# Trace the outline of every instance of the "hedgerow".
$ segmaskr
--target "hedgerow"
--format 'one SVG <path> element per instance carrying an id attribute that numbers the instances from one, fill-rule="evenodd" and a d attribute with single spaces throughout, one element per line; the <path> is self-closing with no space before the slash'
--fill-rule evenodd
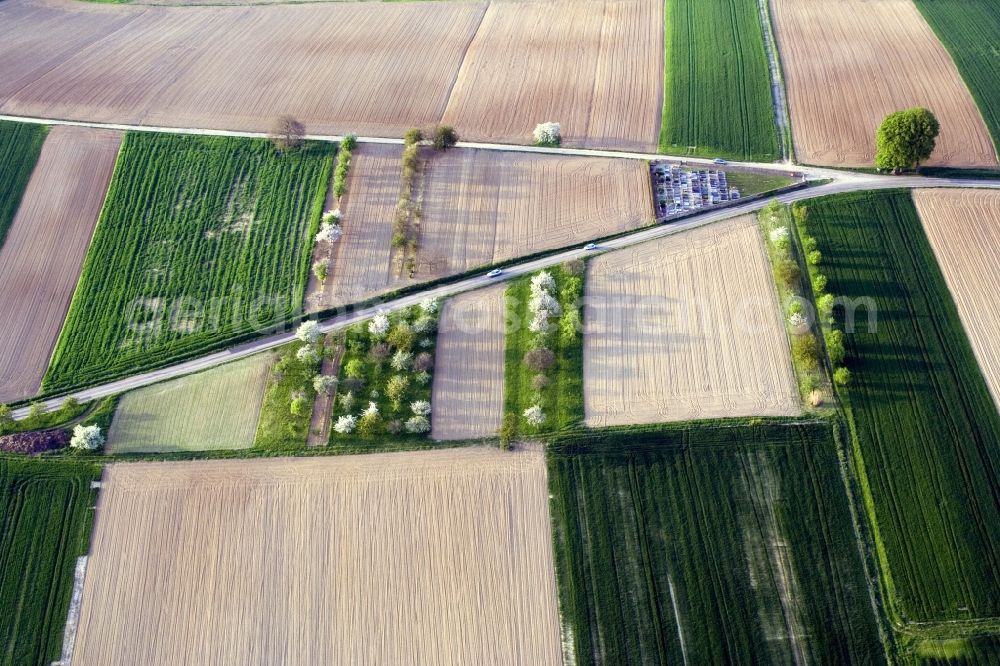
<path id="1" fill-rule="evenodd" d="M 324 201 L 333 159 L 328 146 L 308 143 L 298 150 L 279 153 L 265 140 L 127 133 L 101 217 L 65 325 L 43 383 L 44 391 L 62 390 L 153 367 L 285 321 L 300 313 L 307 281 L 312 247 Z"/>

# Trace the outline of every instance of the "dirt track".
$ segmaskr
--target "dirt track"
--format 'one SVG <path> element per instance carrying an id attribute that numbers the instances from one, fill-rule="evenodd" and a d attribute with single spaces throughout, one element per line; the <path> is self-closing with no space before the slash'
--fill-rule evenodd
<path id="1" fill-rule="evenodd" d="M 465 439 L 494 436 L 501 425 L 503 406 L 504 367 L 505 289 L 503 284 L 466 293 L 449 299 L 444 306 L 439 327 L 433 388 L 432 438 L 440 440 Z"/>
<path id="2" fill-rule="evenodd" d="M 544 455 L 538 450 L 509 454 L 485 447 L 422 452 L 322 458 L 117 464 L 106 467 L 85 585 L 73 664 L 215 665 L 274 664 L 495 664 L 556 665 L 561 663 Z"/>
<path id="3" fill-rule="evenodd" d="M 567 143 L 603 147 L 656 147 L 662 94 L 662 4 L 654 0 L 587 0 L 587 4 L 539 2 L 430 2 L 408 3 L 347 2 L 249 6 L 166 7 L 94 4 L 61 0 L 6 0 L 0 4 L 0 111 L 18 115 L 178 127 L 267 131 L 279 114 L 293 114 L 313 133 L 400 136 L 407 128 L 445 121 L 456 125 L 461 136 L 524 142 L 538 122 L 562 121 Z M 570 49 L 574 58 L 553 57 Z"/>
<path id="4" fill-rule="evenodd" d="M 50 130 L 0 255 L 0 403 L 33 396 L 37 393 L 54 345 L 61 330 L 102 205 L 121 141 L 120 133 L 71 127 L 55 127 Z"/>
<path id="5" fill-rule="evenodd" d="M 1000 408 L 1000 347 L 997 342 L 1000 331 L 1000 304 L 996 296 L 1000 289 L 1000 276 L 997 271 L 1000 260 L 1000 191 L 949 189 L 914 190 L 913 197 L 929 239 L 954 300 L 977 360 L 996 403 Z"/>
<path id="6" fill-rule="evenodd" d="M 598 426 L 754 415 L 792 415 L 800 412 L 798 391 L 768 262 L 754 216 L 744 216 L 595 258 L 588 267 L 584 340 L 584 396 L 586 424 Z"/>
<path id="7" fill-rule="evenodd" d="M 942 126 L 936 150 L 929 163 L 959 166 L 996 165 L 997 157 L 986 126 L 954 63 L 911 0 L 772 0 L 776 31 L 788 92 L 796 155 L 800 162 L 836 166 L 871 166 L 875 154 L 875 131 L 886 114 L 914 106 L 925 106 L 935 113 Z"/>

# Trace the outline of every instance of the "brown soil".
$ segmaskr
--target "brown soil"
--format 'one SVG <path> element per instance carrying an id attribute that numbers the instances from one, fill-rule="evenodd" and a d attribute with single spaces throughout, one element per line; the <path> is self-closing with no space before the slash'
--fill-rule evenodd
<path id="1" fill-rule="evenodd" d="M 440 440 L 480 438 L 494 436 L 500 428 L 503 410 L 505 301 L 503 284 L 459 295 L 448 300 L 443 309 L 439 327 L 433 388 L 432 438 Z"/>
<path id="2" fill-rule="evenodd" d="M 186 664 L 492 664 L 559 665 L 561 661 L 545 461 L 541 449 L 508 454 L 482 447 L 424 452 L 319 458 L 114 464 L 106 468 L 96 516 L 73 664 L 143 664 L 147 666 Z"/>
<path id="3" fill-rule="evenodd" d="M 870 166 L 874 160 L 876 128 L 888 113 L 921 105 L 933 111 L 941 123 L 941 133 L 930 163 L 963 166 L 996 165 L 997 155 L 982 117 L 951 58 L 911 0 L 771 0 L 788 94 L 797 158 L 804 163 L 840 166 Z"/>
<path id="4" fill-rule="evenodd" d="M 400 192 L 401 166 L 401 146 L 362 144 L 354 150 L 345 196 L 340 203 L 343 216 L 342 237 L 327 248 L 332 259 L 329 274 L 322 291 L 313 291 L 307 300 L 307 310 L 311 312 L 359 301 L 395 286 L 398 281 L 391 270 L 393 216 Z M 316 248 L 316 258 L 324 248 Z"/>
<path id="5" fill-rule="evenodd" d="M 663 2 L 656 0 L 566 0 L 550 2 L 491 2 L 461 68 L 442 121 L 457 126 L 466 138 L 477 140 L 510 140 L 531 144 L 534 125 L 546 121 L 561 122 L 564 146 L 610 146 L 638 150 L 656 150 L 662 105 L 663 69 Z"/>
<path id="6" fill-rule="evenodd" d="M 598 426 L 754 415 L 793 415 L 800 412 L 798 391 L 768 261 L 754 216 L 750 214 L 597 257 L 588 266 L 584 344 L 584 400 L 587 425 Z"/>
<path id="7" fill-rule="evenodd" d="M 423 213 L 416 279 L 431 279 L 547 249 L 567 246 L 651 224 L 653 220 L 651 185 L 647 167 L 643 161 L 546 156 L 459 149 L 430 158 Z"/>
<path id="8" fill-rule="evenodd" d="M 120 133 L 70 127 L 54 127 L 50 131 L 0 254 L 0 403 L 31 397 L 37 393 L 75 289 L 81 267 L 100 213 L 121 140 Z"/>
<path id="9" fill-rule="evenodd" d="M 996 296 L 1000 289 L 1000 276 L 997 271 L 1000 260 L 1000 191 L 975 189 L 931 189 L 913 191 L 913 197 L 927 234 L 954 300 L 977 360 L 996 403 L 1000 407 L 1000 347 L 997 342 L 1000 331 L 1000 304 Z"/>
<path id="10" fill-rule="evenodd" d="M 662 2 L 655 0 L 586 0 L 582 2 L 416 2 L 412 3 L 344 2 L 249 6 L 171 7 L 90 4 L 57 0 L 6 0 L 0 4 L 0 111 L 21 115 L 165 126 L 267 131 L 279 114 L 292 114 L 313 133 L 400 136 L 409 127 L 448 122 L 467 138 L 527 142 L 537 122 L 561 121 L 567 145 L 653 149 L 656 145 L 662 96 L 663 40 Z"/>

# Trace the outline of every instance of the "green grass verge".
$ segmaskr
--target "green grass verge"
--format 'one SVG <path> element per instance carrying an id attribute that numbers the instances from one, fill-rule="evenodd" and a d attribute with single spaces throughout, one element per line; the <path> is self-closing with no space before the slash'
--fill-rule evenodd
<path id="1" fill-rule="evenodd" d="M 873 529 L 884 582 L 895 621 L 928 623 L 998 617 L 1000 606 L 1000 420 L 908 191 L 840 195 L 811 201 L 806 206 L 806 224 L 823 249 L 829 289 L 856 304 L 867 298 L 868 308 L 859 307 L 855 329 L 846 328 L 847 365 L 853 373 L 850 385 L 841 393 L 852 428 L 856 464 Z M 877 313 L 877 326 L 869 327 L 864 318 L 867 310 Z M 845 309 L 837 308 L 838 324 L 845 325 Z"/>
<path id="2" fill-rule="evenodd" d="M 271 369 L 261 406 L 254 443 L 255 448 L 277 451 L 288 451 L 302 448 L 306 445 L 316 393 L 312 380 L 321 368 L 318 360 L 300 359 L 297 352 L 308 344 L 297 340 L 276 350 L 278 358 Z M 292 402 L 301 396 L 306 408 L 296 415 L 292 411 Z"/>
<path id="3" fill-rule="evenodd" d="M 1000 146 L 1000 3 L 995 0 L 915 0 L 916 5 L 951 55 L 976 102 L 992 137 L 995 150 Z"/>
<path id="4" fill-rule="evenodd" d="M 558 437 L 549 445 L 549 481 L 560 606 L 570 664 L 736 664 L 812 662 L 877 664 L 884 661 L 851 524 L 843 482 L 839 474 L 832 425 L 827 421 L 789 423 L 771 420 L 685 424 L 649 428 L 627 428 Z M 797 635 L 794 643 L 788 639 L 789 627 Z"/>
<path id="5" fill-rule="evenodd" d="M 42 386 L 45 391 L 55 391 L 99 382 L 124 373 L 139 371 L 185 357 L 189 353 L 287 320 L 300 312 L 308 277 L 312 243 L 328 187 L 333 151 L 329 144 L 308 144 L 299 151 L 280 154 L 265 140 L 130 133 L 125 138 L 101 217 L 64 327 Z"/>
<path id="6" fill-rule="evenodd" d="M 544 334 L 534 333 L 529 330 L 532 317 L 529 306 L 532 276 L 526 276 L 510 282 L 505 292 L 507 327 L 505 338 L 504 429 L 508 431 L 504 439 L 520 434 L 531 435 L 581 426 L 584 418 L 582 377 L 583 367 L 582 316 L 581 309 L 585 272 L 581 261 L 572 266 L 564 265 L 546 269 L 555 281 L 554 295 L 559 302 L 563 314 L 550 322 L 550 331 Z M 526 354 L 534 347 L 540 345 L 554 352 L 554 364 L 547 370 L 540 372 L 529 368 L 525 361 Z M 525 409 L 538 404 L 546 416 L 546 421 L 540 426 L 531 426 L 524 417 Z M 535 382 L 536 375 L 545 375 L 547 384 L 540 388 Z"/>
<path id="7" fill-rule="evenodd" d="M 430 415 L 417 415 L 411 406 L 418 401 L 431 403 L 438 314 L 441 304 L 435 301 L 426 308 L 422 304 L 388 314 L 389 330 L 378 336 L 371 332 L 368 321 L 351 326 L 345 332 L 345 350 L 339 367 L 338 390 L 331 413 L 330 444 L 334 448 L 370 451 L 429 440 Z M 334 427 L 341 417 L 357 419 L 357 427 L 348 432 L 337 432 Z M 363 415 L 372 402 L 376 406 L 377 416 L 366 419 Z M 389 389 L 391 382 L 398 382 L 402 389 L 396 398 Z M 422 426 L 411 431 L 407 426 L 418 424 Z M 405 363 L 393 365 L 405 357 Z"/>
<path id="8" fill-rule="evenodd" d="M 665 6 L 665 47 L 664 104 L 659 144 L 660 152 L 698 156 L 717 156 L 756 161 L 771 161 L 779 159 L 780 155 L 770 84 L 770 74 L 757 0 L 667 0 Z"/>
<path id="9" fill-rule="evenodd" d="M 59 461 L 40 461 L 6 458 L 0 460 L 0 601 L 0 665 L 9 666 L 30 664 L 47 665 L 59 659 L 72 589 L 76 558 L 87 553 L 96 493 L 89 485 L 101 475 L 99 465 Z"/>
<path id="10" fill-rule="evenodd" d="M 259 418 L 259 410 L 268 377 L 272 354 L 261 353 L 205 371 L 131 391 L 121 398 L 115 417 L 115 428 L 109 435 L 105 450 L 110 453 L 159 452 L 221 448 L 237 449 L 252 447 Z"/>
<path id="11" fill-rule="evenodd" d="M 2 247 L 20 203 L 22 196 L 38 158 L 47 132 L 47 126 L 5 121 L 0 121 L 0 247 Z"/>
<path id="12" fill-rule="evenodd" d="M 726 170 L 726 174 L 729 185 L 738 189 L 742 197 L 747 197 L 787 187 L 800 181 L 786 176 Z"/>

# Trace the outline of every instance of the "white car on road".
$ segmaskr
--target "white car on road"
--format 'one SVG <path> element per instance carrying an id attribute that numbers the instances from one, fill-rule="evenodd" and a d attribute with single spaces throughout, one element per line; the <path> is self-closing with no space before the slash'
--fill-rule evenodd
<path id="1" fill-rule="evenodd" d="M 490 278 L 494 278 L 500 276 L 503 272 L 503 270 L 499 268 L 489 271 L 486 275 L 486 277 Z"/>

